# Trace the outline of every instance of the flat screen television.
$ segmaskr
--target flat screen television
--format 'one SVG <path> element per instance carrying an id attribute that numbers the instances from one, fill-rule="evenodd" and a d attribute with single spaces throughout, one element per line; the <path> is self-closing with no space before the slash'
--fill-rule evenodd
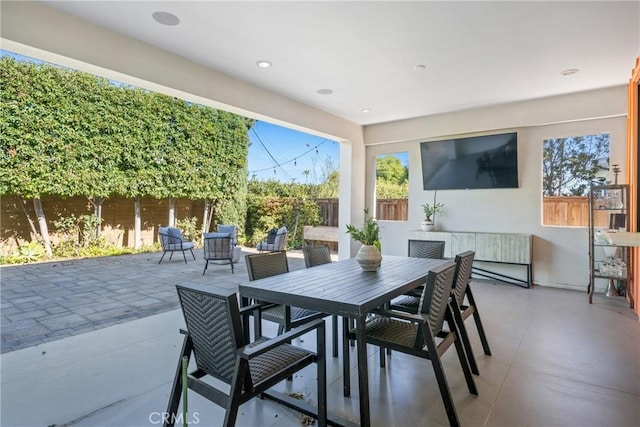
<path id="1" fill-rule="evenodd" d="M 421 153 L 423 184 L 424 190 L 461 189 L 514 188 L 518 188 L 517 132 L 509 133 L 451 139 L 421 143 Z"/>

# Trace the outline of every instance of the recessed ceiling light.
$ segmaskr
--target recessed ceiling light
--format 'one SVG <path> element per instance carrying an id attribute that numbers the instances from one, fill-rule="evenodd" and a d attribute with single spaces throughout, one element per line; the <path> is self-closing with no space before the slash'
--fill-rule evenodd
<path id="1" fill-rule="evenodd" d="M 363 113 L 367 113 L 371 112 L 371 110 L 366 108 L 365 108 L 360 111 Z"/>
<path id="2" fill-rule="evenodd" d="M 180 22 L 179 18 L 175 15 L 168 12 L 162 11 L 153 12 L 152 16 L 155 21 L 163 25 L 172 26 L 177 26 Z"/>
<path id="3" fill-rule="evenodd" d="M 318 90 L 317 93 L 323 95 L 329 95 L 333 93 L 333 90 L 327 88 L 323 88 Z"/>
<path id="4" fill-rule="evenodd" d="M 562 75 L 565 76 L 570 76 L 578 73 L 579 71 L 579 69 L 575 69 L 576 68 L 572 69 L 568 69 L 561 72 Z"/>
<path id="5" fill-rule="evenodd" d="M 272 66 L 272 63 L 268 61 L 264 60 L 261 60 L 256 62 L 256 65 L 261 68 L 268 68 Z"/>
<path id="6" fill-rule="evenodd" d="M 425 70 L 426 68 L 426 66 L 421 64 L 417 64 L 419 65 L 415 65 L 412 67 L 414 71 L 418 71 Z"/>

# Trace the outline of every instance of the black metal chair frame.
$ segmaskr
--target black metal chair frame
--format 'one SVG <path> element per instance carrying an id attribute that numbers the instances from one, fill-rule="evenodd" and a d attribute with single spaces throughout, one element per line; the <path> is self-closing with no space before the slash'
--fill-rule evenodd
<path id="1" fill-rule="evenodd" d="M 414 314 L 393 310 L 374 310 L 375 316 L 367 322 L 367 343 L 379 346 L 383 355 L 383 347 L 430 360 L 432 364 L 448 418 L 451 426 L 459 426 L 459 420 L 440 358 L 449 347 L 454 344 L 462 368 L 469 392 L 474 395 L 478 393 L 461 340 L 457 339 L 458 331 L 449 300 L 456 266 L 452 263 L 435 268 L 429 273 L 421 299 L 419 313 Z M 349 338 L 356 339 L 355 330 L 349 332 Z M 381 368 L 385 366 L 385 358 L 381 356 L 380 361 Z M 449 330 L 442 329 L 445 320 Z M 436 336 L 440 341 L 436 342 Z"/>
<path id="2" fill-rule="evenodd" d="M 173 259 L 172 258 L 173 252 L 181 251 L 183 255 L 185 264 L 187 263 L 185 252 L 190 251 L 194 261 L 196 258 L 193 252 L 193 245 L 188 245 L 190 246 L 184 249 L 183 245 L 186 241 L 182 238 L 166 233 L 159 231 L 160 238 L 163 249 L 163 253 L 159 262 L 160 265 L 166 253 L 170 251 L 170 256 L 169 260 Z M 178 245 L 179 243 L 180 247 L 175 249 L 170 249 L 171 245 Z M 165 239 L 166 237 L 166 243 L 170 246 L 165 248 Z M 160 227 L 163 228 L 171 228 L 169 227 Z"/>
<path id="3" fill-rule="evenodd" d="M 234 274 L 234 264 L 233 262 L 234 248 L 231 237 L 205 237 L 203 244 L 203 252 L 206 263 L 203 272 L 203 276 L 208 268 L 209 261 L 217 261 L 228 260 L 231 267 L 232 274 Z"/>
<path id="4" fill-rule="evenodd" d="M 239 309 L 236 293 L 217 293 L 208 286 L 198 284 L 186 286 L 176 285 L 188 329 L 179 331 L 185 335 L 169 400 L 164 427 L 174 426 L 183 389 L 182 359 L 194 355 L 197 368 L 188 374 L 187 387 L 226 409 L 224 426 L 235 426 L 239 406 L 257 396 L 269 397 L 267 390 L 312 363 L 317 364 L 317 382 L 318 404 L 316 409 L 307 404 L 300 404 L 278 399 L 280 403 L 317 418 L 319 425 L 325 426 L 327 421 L 326 386 L 325 325 L 323 320 L 316 320 L 272 339 L 261 337 L 251 344 L 243 336 L 243 322 L 247 322 L 250 312 L 259 308 L 255 305 Z M 316 330 L 317 347 L 315 352 L 291 345 L 291 340 Z M 230 385 L 229 394 L 202 380 L 207 374 Z"/>

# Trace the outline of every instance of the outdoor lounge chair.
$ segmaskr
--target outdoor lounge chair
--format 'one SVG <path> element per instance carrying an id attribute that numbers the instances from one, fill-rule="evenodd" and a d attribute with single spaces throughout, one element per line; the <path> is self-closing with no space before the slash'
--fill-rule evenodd
<path id="1" fill-rule="evenodd" d="M 266 239 L 258 244 L 256 247 L 259 252 L 282 251 L 286 249 L 286 245 L 288 236 L 288 229 L 284 226 L 278 229 L 273 243 L 269 243 Z"/>
<path id="2" fill-rule="evenodd" d="M 193 252 L 194 243 L 189 241 L 185 241 L 180 230 L 174 227 L 161 227 L 158 229 L 159 239 L 162 245 L 163 253 L 159 263 L 161 263 L 166 253 L 170 251 L 170 261 L 174 252 L 181 251 L 183 255 L 185 264 L 187 263 L 185 251 L 190 251 L 195 261 L 196 258 Z"/>
<path id="3" fill-rule="evenodd" d="M 278 335 L 293 328 L 316 319 L 320 319 L 326 316 L 326 314 L 304 308 L 287 306 L 275 304 L 265 304 L 255 317 L 254 329 L 257 336 L 261 335 L 261 318 L 278 324 Z M 285 251 L 251 254 L 245 256 L 245 261 L 250 281 L 252 281 L 289 272 L 288 263 Z"/>
<path id="4" fill-rule="evenodd" d="M 203 247 L 204 258 L 206 262 L 203 272 L 203 276 L 208 268 L 209 261 L 228 261 L 231 267 L 232 274 L 234 274 L 234 265 L 233 260 L 235 247 L 231 244 L 232 240 L 228 233 L 210 233 L 203 239 Z"/>
<path id="5" fill-rule="evenodd" d="M 433 269 L 429 273 L 419 305 L 420 309 L 416 315 L 394 310 L 374 310 L 374 316 L 366 322 L 366 339 L 368 343 L 430 360 L 433 367 L 450 425 L 458 427 L 459 421 L 440 357 L 454 343 L 470 394 L 478 394 L 472 374 L 461 342 L 458 338 L 457 328 L 449 301 L 456 266 L 452 262 Z M 349 330 L 349 339 L 356 339 L 356 330 Z M 380 359 L 381 367 L 384 367 L 385 357 Z M 445 319 L 449 330 L 443 328 Z"/>
<path id="6" fill-rule="evenodd" d="M 239 309 L 235 293 L 212 290 L 210 285 L 176 285 L 187 329 L 180 332 L 185 335 L 176 370 L 167 410 L 164 427 L 173 426 L 176 419 L 180 419 L 177 411 L 182 397 L 183 382 L 182 361 L 187 357 L 187 364 L 193 353 L 196 369 L 190 372 L 187 378 L 187 387 L 225 409 L 224 426 L 235 426 L 239 406 L 266 391 L 273 386 L 314 362 L 317 366 L 317 408 L 313 413 L 321 426 L 326 426 L 326 365 L 324 320 L 316 320 L 273 339 L 260 337 L 252 343 L 244 339 L 242 323 L 247 321 L 249 312 L 257 307 L 251 306 Z M 317 353 L 289 344 L 291 340 L 311 331 L 316 331 Z M 206 382 L 201 379 L 207 375 L 231 386 L 229 392 L 217 387 L 213 381 Z"/>
<path id="7" fill-rule="evenodd" d="M 231 238 L 231 244 L 233 247 L 233 263 L 237 263 L 240 261 L 241 253 L 241 249 L 238 245 L 238 237 L 237 239 L 238 231 L 236 224 L 217 224 L 217 233 L 228 233 Z"/>

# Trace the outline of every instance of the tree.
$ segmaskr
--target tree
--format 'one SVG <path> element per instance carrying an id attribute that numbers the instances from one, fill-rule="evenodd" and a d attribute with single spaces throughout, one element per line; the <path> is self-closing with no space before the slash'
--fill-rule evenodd
<path id="1" fill-rule="evenodd" d="M 562 196 L 575 195 L 582 196 L 587 194 L 590 182 L 594 180 L 599 172 L 608 171 L 609 165 L 609 134 L 599 134 L 595 135 L 549 139 L 544 141 L 543 148 L 543 196 Z"/>
<path id="2" fill-rule="evenodd" d="M 400 185 L 408 180 L 408 168 L 401 163 L 400 159 L 392 155 L 387 155 L 376 158 L 376 178 L 382 180 Z"/>
<path id="3" fill-rule="evenodd" d="M 390 155 L 380 156 L 376 158 L 376 198 L 381 199 L 404 199 L 408 198 L 408 168 L 402 164 L 398 157 Z"/>

